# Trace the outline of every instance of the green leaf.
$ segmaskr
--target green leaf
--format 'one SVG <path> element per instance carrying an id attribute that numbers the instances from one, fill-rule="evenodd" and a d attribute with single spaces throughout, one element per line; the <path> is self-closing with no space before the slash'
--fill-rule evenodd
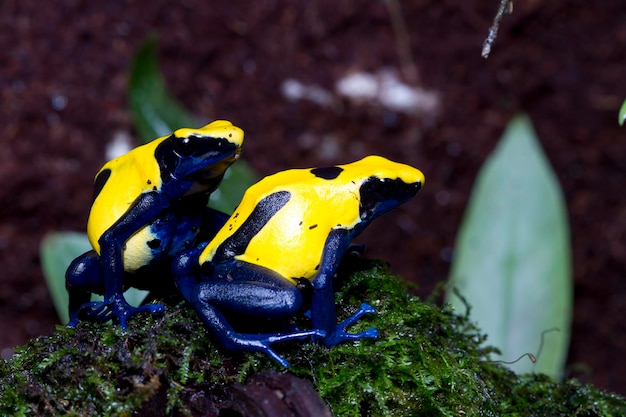
<path id="1" fill-rule="evenodd" d="M 65 285 L 65 273 L 71 261 L 92 248 L 85 234 L 74 232 L 58 232 L 47 234 L 42 241 L 40 249 L 41 259 L 43 272 L 58 315 L 61 323 L 65 324 L 69 321 L 68 312 L 68 304 L 69 300 Z M 124 293 L 125 298 L 131 305 L 136 306 L 140 305 L 148 292 L 131 288 Z M 96 296 L 91 298 L 101 300 L 103 297 Z"/>
<path id="2" fill-rule="evenodd" d="M 572 302 L 571 256 L 569 242 L 569 231 L 564 201 L 558 182 L 544 155 L 529 118 L 517 115 L 508 126 L 500 143 L 479 173 L 458 237 L 451 273 L 451 287 L 457 287 L 471 309 L 470 316 L 488 336 L 487 343 L 501 349 L 503 361 L 513 361 L 525 353 L 531 353 L 538 356 L 536 365 L 525 357 L 510 366 L 517 372 L 541 372 L 559 379 L 562 375 L 568 348 L 570 334 Z M 449 290 L 446 299 L 460 312 L 465 310 L 465 304 Z"/>
<path id="3" fill-rule="evenodd" d="M 622 105 L 619 111 L 618 118 L 618 122 L 622 127 L 625 122 L 626 122 L 626 100 L 625 100 Z"/>
<path id="4" fill-rule="evenodd" d="M 157 55 L 157 36 L 150 36 L 138 49 L 134 57 L 130 73 L 129 94 L 130 107 L 137 131 L 144 142 L 148 142 L 156 138 L 170 134 L 178 128 L 196 126 L 197 122 L 194 117 L 185 110 L 173 97 L 168 94 L 163 78 L 158 68 Z"/>
<path id="5" fill-rule="evenodd" d="M 211 194 L 209 206 L 225 213 L 232 213 L 242 199 L 244 193 L 250 186 L 256 182 L 257 177 L 253 170 L 243 161 L 239 160 L 232 165 L 226 172 L 223 180 L 218 189 Z"/>

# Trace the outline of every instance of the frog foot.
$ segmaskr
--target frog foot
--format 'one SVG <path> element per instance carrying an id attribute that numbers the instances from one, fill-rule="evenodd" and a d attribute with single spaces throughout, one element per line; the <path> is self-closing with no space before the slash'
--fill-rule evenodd
<path id="1" fill-rule="evenodd" d="M 371 328 L 359 333 L 348 333 L 346 329 L 361 319 L 364 315 L 376 313 L 376 309 L 367 303 L 363 303 L 356 312 L 349 317 L 347 319 L 336 325 L 335 330 L 331 335 L 323 339 L 324 344 L 330 347 L 346 341 L 353 341 L 365 338 L 371 338 L 373 339 L 378 337 L 378 330 L 374 328 Z"/>
<path id="2" fill-rule="evenodd" d="M 294 340 L 303 340 L 311 337 L 317 339 L 324 338 L 325 334 L 324 330 L 307 330 L 305 331 L 296 331 L 288 333 L 277 333 L 256 335 L 252 334 L 241 334 L 231 335 L 227 337 L 220 337 L 222 344 L 226 349 L 235 350 L 257 351 L 265 353 L 284 367 L 289 367 L 289 362 L 272 349 L 271 344 Z"/>
<path id="3" fill-rule="evenodd" d="M 138 307 L 134 307 L 127 303 L 123 297 L 112 297 L 107 301 L 99 301 L 86 303 L 81 306 L 80 315 L 86 318 L 87 320 L 105 322 L 111 320 L 118 323 L 123 329 L 127 329 L 127 321 L 133 316 L 139 313 L 145 312 L 149 312 L 153 315 L 159 315 L 163 314 L 165 310 L 163 305 L 157 304 L 148 304 Z"/>

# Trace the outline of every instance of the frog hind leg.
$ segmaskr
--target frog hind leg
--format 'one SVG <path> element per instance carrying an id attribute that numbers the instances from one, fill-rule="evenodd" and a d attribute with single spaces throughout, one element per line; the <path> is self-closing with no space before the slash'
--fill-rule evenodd
<path id="1" fill-rule="evenodd" d="M 82 308 L 90 303 L 91 293 L 103 294 L 104 290 L 103 274 L 100 266 L 99 257 L 95 251 L 90 250 L 72 261 L 66 272 L 66 287 L 69 297 L 69 321 L 68 326 L 73 327 L 77 325 L 79 320 L 79 314 Z"/>
<path id="2" fill-rule="evenodd" d="M 96 321 L 104 321 L 114 318 L 107 309 L 106 303 L 90 301 L 92 293 L 102 295 L 105 293 L 105 280 L 101 265 L 101 259 L 95 251 L 91 250 L 73 260 L 66 272 L 66 287 L 69 297 L 69 321 L 67 325 L 70 327 L 75 327 L 81 319 Z M 128 307 L 131 314 L 144 311 L 153 311 L 161 306 L 154 304 L 147 304 L 146 306 L 136 307 Z"/>
<path id="3" fill-rule="evenodd" d="M 249 317 L 276 318 L 294 316 L 300 311 L 302 304 L 302 295 L 294 284 L 270 270 L 238 261 L 236 266 L 228 268 L 228 279 L 213 279 L 201 282 L 195 288 L 190 297 L 190 302 L 205 324 L 213 333 L 223 347 L 232 350 L 260 351 L 265 353 L 285 367 L 289 366 L 288 362 L 271 348 L 272 344 L 293 340 L 303 340 L 311 337 L 316 339 L 323 338 L 324 332 L 320 330 L 308 330 L 257 334 L 241 333 L 234 330 L 220 310 L 232 310 Z M 221 276 L 217 270 L 212 277 Z"/>

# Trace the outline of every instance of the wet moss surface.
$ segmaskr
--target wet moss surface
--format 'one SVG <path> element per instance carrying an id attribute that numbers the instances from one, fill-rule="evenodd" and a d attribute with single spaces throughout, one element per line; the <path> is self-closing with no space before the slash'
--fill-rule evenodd
<path id="1" fill-rule="evenodd" d="M 225 402 L 225 389 L 268 369 L 290 373 L 311 382 L 336 416 L 609 416 L 626 415 L 626 400 L 572 380 L 557 383 L 542 375 L 517 376 L 489 358 L 494 349 L 485 346 L 485 337 L 467 318 L 410 295 L 404 282 L 390 274 L 383 263 L 352 258 L 345 261 L 340 273 L 337 297 L 340 316 L 346 316 L 364 300 L 376 307 L 378 313 L 364 319 L 354 327 L 354 331 L 376 326 L 381 333 L 378 339 L 345 344 L 331 349 L 316 344 L 296 343 L 283 344 L 276 350 L 290 361 L 292 367 L 284 369 L 263 354 L 222 352 L 212 343 L 210 336 L 194 313 L 181 303 L 168 307 L 165 316 L 158 318 L 145 316 L 134 318 L 126 331 L 109 324 L 81 323 L 74 329 L 59 327 L 52 336 L 30 340 L 11 360 L 0 362 L 0 415 L 134 416 L 139 415 L 218 415 Z"/>

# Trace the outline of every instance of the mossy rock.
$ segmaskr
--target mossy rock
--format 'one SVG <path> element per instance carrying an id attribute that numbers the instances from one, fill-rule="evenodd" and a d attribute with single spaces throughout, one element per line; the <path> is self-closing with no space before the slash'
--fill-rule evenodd
<path id="1" fill-rule="evenodd" d="M 344 344 L 331 349 L 315 344 L 293 342 L 277 346 L 277 351 L 291 362 L 291 367 L 285 370 L 263 354 L 221 352 L 212 342 L 209 334 L 192 310 L 182 303 L 169 307 L 161 319 L 144 316 L 133 319 L 126 331 L 109 324 L 81 323 L 74 329 L 59 327 L 52 336 L 36 338 L 19 349 L 11 361 L 0 361 L 0 415 L 134 416 L 141 415 L 240 415 L 236 413 L 219 414 L 226 390 L 265 370 L 287 372 L 311 382 L 336 416 L 626 416 L 626 400 L 572 380 L 557 383 L 542 375 L 516 375 L 489 358 L 495 349 L 484 347 L 485 338 L 467 318 L 410 295 L 405 284 L 390 273 L 383 263 L 348 257 L 340 269 L 337 299 L 340 316 L 346 316 L 364 300 L 376 307 L 378 313 L 363 319 L 352 330 L 357 331 L 376 326 L 381 334 L 378 339 Z"/>

